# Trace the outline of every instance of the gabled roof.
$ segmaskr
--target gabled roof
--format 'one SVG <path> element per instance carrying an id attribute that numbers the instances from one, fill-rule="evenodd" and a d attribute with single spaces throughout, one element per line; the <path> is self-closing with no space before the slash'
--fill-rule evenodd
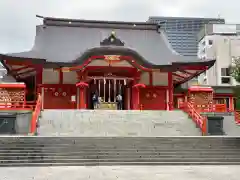
<path id="1" fill-rule="evenodd" d="M 133 57 L 141 64 L 147 67 L 157 68 L 160 66 L 171 65 L 175 63 L 180 63 L 187 64 L 192 63 L 194 64 L 199 63 L 204 65 L 211 66 L 214 64 L 214 60 L 205 61 L 197 59 L 197 57 L 184 57 L 174 51 L 167 39 L 165 32 L 161 30 L 160 25 L 143 22 L 126 22 L 104 21 L 78 20 L 43 17 L 43 25 L 37 26 L 34 46 L 30 51 L 18 53 L 7 54 L 5 55 L 10 57 L 29 58 L 37 60 L 40 59 L 44 59 L 48 63 L 61 63 L 66 65 L 83 63 L 87 58 L 93 55 L 122 54 L 126 54 Z M 120 46 L 110 44 L 104 45 L 100 44 L 111 36 L 113 31 L 114 31 L 116 39 L 121 41 L 124 45 Z"/>

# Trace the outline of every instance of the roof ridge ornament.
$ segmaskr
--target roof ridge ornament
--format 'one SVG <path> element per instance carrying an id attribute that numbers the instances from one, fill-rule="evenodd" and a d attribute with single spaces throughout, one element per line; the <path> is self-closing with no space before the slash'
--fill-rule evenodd
<path id="1" fill-rule="evenodd" d="M 101 46 L 111 46 L 109 45 L 118 46 L 124 46 L 124 42 L 122 42 L 118 37 L 117 39 L 115 31 L 112 31 L 109 37 L 106 38 L 102 41 L 100 43 Z"/>

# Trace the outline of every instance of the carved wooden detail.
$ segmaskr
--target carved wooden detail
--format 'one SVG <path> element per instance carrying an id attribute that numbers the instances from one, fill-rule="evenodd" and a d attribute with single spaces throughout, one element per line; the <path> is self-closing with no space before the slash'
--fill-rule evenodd
<path id="1" fill-rule="evenodd" d="M 204 92 L 198 91 L 200 92 L 190 92 L 188 95 L 188 102 L 192 104 L 196 110 L 203 111 L 203 110 L 205 111 L 209 109 L 211 109 L 211 107 L 213 103 L 213 93 L 211 92 Z"/>
<path id="2" fill-rule="evenodd" d="M 0 103 L 1 105 L 6 104 L 4 105 L 8 104 L 6 105 L 23 104 L 25 101 L 25 91 L 22 89 L 17 89 L 13 88 L 9 89 L 5 88 L 0 88 Z"/>

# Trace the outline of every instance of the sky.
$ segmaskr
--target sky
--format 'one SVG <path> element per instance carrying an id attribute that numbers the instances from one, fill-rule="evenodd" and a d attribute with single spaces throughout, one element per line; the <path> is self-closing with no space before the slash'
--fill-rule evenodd
<path id="1" fill-rule="evenodd" d="M 36 18 L 36 14 L 44 16 L 81 19 L 128 21 L 146 21 L 149 16 L 175 16 L 188 17 L 211 17 L 215 18 L 220 17 L 226 19 L 227 23 L 240 23 L 239 9 L 240 5 L 240 1 L 236 0 L 156 0 L 19 0 L 0 0 L 0 53 L 18 52 L 30 50 L 33 44 L 35 33 L 35 26 L 41 23 L 40 19 Z"/>

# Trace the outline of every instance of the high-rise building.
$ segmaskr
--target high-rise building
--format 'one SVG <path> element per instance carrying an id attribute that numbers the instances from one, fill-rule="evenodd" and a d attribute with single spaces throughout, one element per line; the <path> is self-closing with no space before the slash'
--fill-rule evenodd
<path id="1" fill-rule="evenodd" d="M 196 56 L 198 51 L 198 46 L 197 35 L 201 29 L 202 29 L 205 24 L 224 24 L 225 20 L 224 19 L 216 18 L 200 18 L 178 17 L 160 17 L 156 16 L 156 17 L 152 16 L 154 17 L 149 17 L 149 22 L 160 23 L 162 23 L 162 27 L 167 33 L 170 42 L 174 50 L 179 53 L 186 56 Z"/>

